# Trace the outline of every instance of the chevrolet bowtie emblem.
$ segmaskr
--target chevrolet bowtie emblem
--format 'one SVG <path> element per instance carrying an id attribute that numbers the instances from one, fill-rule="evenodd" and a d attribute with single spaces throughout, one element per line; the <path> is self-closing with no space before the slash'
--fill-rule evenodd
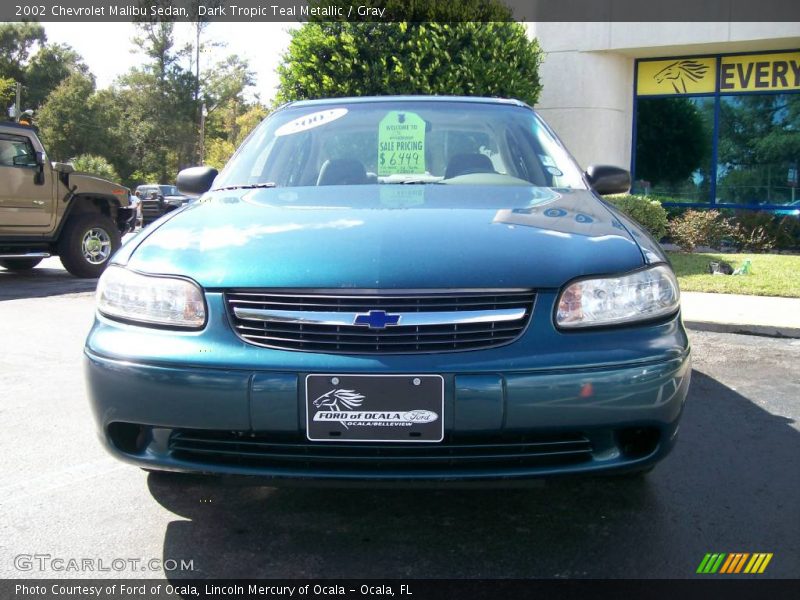
<path id="1" fill-rule="evenodd" d="M 400 315 L 396 315 L 388 314 L 384 311 L 380 310 L 370 310 L 369 312 L 357 314 L 353 323 L 355 325 L 366 326 L 372 329 L 384 329 L 389 326 L 395 326 L 399 324 L 401 318 Z"/>

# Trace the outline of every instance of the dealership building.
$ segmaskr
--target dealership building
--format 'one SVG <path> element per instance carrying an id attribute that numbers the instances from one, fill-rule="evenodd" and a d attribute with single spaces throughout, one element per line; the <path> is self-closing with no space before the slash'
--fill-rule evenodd
<path id="1" fill-rule="evenodd" d="M 536 107 L 584 168 L 592 163 L 614 164 L 632 169 L 635 192 L 646 193 L 675 205 L 783 210 L 793 203 L 799 208 L 798 167 L 800 160 L 800 23 L 738 23 L 732 22 L 658 23 L 590 22 L 574 23 L 529 23 L 530 34 L 537 38 L 546 55 L 540 71 L 543 89 Z"/>

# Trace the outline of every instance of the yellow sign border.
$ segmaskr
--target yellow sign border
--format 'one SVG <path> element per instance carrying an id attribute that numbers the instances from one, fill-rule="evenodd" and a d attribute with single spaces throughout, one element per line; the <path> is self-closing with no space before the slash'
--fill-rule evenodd
<path id="1" fill-rule="evenodd" d="M 636 96 L 682 96 L 695 94 L 789 92 L 800 91 L 800 50 L 789 50 L 756 53 L 645 59 L 636 60 Z"/>

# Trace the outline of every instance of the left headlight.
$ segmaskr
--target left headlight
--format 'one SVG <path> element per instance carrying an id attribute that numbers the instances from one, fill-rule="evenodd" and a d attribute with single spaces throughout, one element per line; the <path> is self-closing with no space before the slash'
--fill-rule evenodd
<path id="1" fill-rule="evenodd" d="M 568 329 L 625 324 L 662 317 L 676 312 L 679 306 L 679 288 L 673 272 L 667 265 L 663 264 L 620 276 L 584 279 L 569 284 L 560 294 L 556 314 L 556 325 L 560 328 Z"/>
<path id="2" fill-rule="evenodd" d="M 99 280 L 96 294 L 97 308 L 101 314 L 114 318 L 154 325 L 188 328 L 199 328 L 205 325 L 206 313 L 204 298 L 201 288 L 195 283 L 187 279 L 172 277 L 146 275 L 113 265 L 107 268 Z"/>

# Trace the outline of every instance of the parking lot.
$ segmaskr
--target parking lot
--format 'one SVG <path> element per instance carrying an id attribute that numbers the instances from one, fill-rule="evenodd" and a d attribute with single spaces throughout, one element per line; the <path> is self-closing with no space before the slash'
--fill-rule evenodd
<path id="1" fill-rule="evenodd" d="M 243 487 L 214 480 L 149 474 L 108 457 L 99 445 L 84 391 L 81 348 L 92 319 L 94 282 L 70 278 L 55 259 L 48 259 L 27 276 L 0 271 L 0 421 L 3 425 L 0 491 L 0 577 L 164 577 L 161 565 L 191 565 L 170 570 L 169 577 L 377 578 L 612 577 L 691 578 L 706 552 L 767 552 L 775 554 L 763 577 L 799 577 L 800 570 L 800 341 L 691 331 L 695 372 L 676 450 L 646 478 L 640 481 L 597 479 L 552 481 L 526 489 L 503 491 L 444 491 Z M 97 572 L 71 569 L 57 559 L 83 561 Z M 20 560 L 19 556 L 45 555 L 51 558 Z"/>

